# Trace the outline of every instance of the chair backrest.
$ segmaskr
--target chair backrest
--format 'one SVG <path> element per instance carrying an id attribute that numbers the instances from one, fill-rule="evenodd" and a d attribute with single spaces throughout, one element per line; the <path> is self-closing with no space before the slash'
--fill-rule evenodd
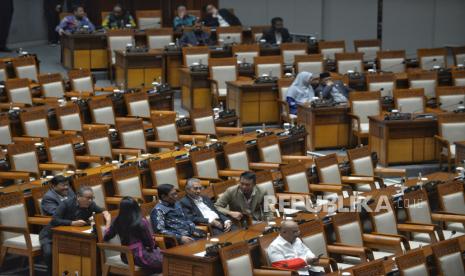
<path id="1" fill-rule="evenodd" d="M 240 142 L 229 143 L 223 146 L 224 151 L 225 155 L 226 163 L 229 169 L 236 170 L 240 170 L 249 171 L 249 160 L 247 152 L 247 145 L 242 141 L 238 141 Z"/>
<path id="2" fill-rule="evenodd" d="M 151 161 L 149 164 L 152 181 L 154 188 L 160 184 L 170 184 L 179 189 L 179 184 L 178 173 L 175 158 L 171 157 L 169 158 L 164 158 L 156 160 Z"/>
<path id="3" fill-rule="evenodd" d="M 194 171 L 194 175 L 199 177 L 214 178 L 219 178 L 218 172 L 218 168 L 216 159 L 216 155 L 213 149 L 206 149 L 204 150 L 194 151 L 190 153 L 191 160 Z"/>
<path id="4" fill-rule="evenodd" d="M 255 76 L 259 77 L 265 74 L 280 78 L 282 77 L 283 69 L 283 60 L 282 56 L 258 56 L 254 58 L 255 72 Z"/>
<path id="5" fill-rule="evenodd" d="M 368 74 L 366 75 L 367 85 L 368 91 L 380 91 L 382 97 L 388 96 L 391 97 L 393 96 L 393 91 L 396 87 L 396 79 L 394 74 L 392 73 L 384 73 L 382 74 Z"/>
<path id="6" fill-rule="evenodd" d="M 60 106 L 55 108 L 58 124 L 60 129 L 64 130 L 77 131 L 82 131 L 82 121 L 80 112 L 79 107 L 76 103 L 71 103 L 64 106 Z"/>
<path id="7" fill-rule="evenodd" d="M 107 33 L 107 40 L 108 50 L 110 51 L 110 55 L 112 64 L 116 63 L 115 62 L 115 51 L 120 50 L 125 50 L 128 45 L 129 44 L 133 46 L 135 45 L 134 31 L 129 29 L 116 29 L 114 30 L 108 30 Z"/>
<path id="8" fill-rule="evenodd" d="M 295 61 L 295 56 L 298 55 L 305 55 L 307 54 L 308 44 L 306 43 L 282 43 L 280 47 L 281 47 L 281 53 L 283 57 L 284 64 L 286 64 L 293 65 Z"/>
<path id="9" fill-rule="evenodd" d="M 93 80 L 92 75 L 89 69 L 77 69 L 73 70 L 68 71 L 68 78 L 69 78 L 72 90 L 78 92 L 93 92 L 94 90 Z"/>
<path id="10" fill-rule="evenodd" d="M 422 249 L 418 249 L 416 250 L 412 250 L 400 256 L 396 257 L 395 261 L 399 270 L 401 274 L 399 275 L 408 276 L 417 276 L 426 275 L 426 276 L 430 275 L 427 263 L 426 257 Z"/>
<path id="11" fill-rule="evenodd" d="M 24 135 L 28 136 L 45 138 L 50 136 L 48 130 L 49 130 L 47 118 L 47 111 L 41 107 L 37 107 L 20 113 L 20 119 L 22 124 Z"/>
<path id="12" fill-rule="evenodd" d="M 370 150 L 368 146 L 363 146 L 365 147 L 361 147 L 348 150 L 347 153 L 350 163 L 351 167 L 351 171 L 353 175 L 364 176 L 374 176 L 374 168 L 373 163 L 371 158 L 371 154 Z"/>
<path id="13" fill-rule="evenodd" d="M 133 116 L 135 116 L 145 118 L 150 118 L 150 106 L 147 93 L 143 91 L 135 93 L 126 93 L 124 94 L 124 98 L 126 105 L 128 113 L 128 115 Z"/>
<path id="14" fill-rule="evenodd" d="M 345 41 L 319 41 L 319 50 L 321 54 L 322 54 L 324 59 L 334 60 L 335 58 L 335 53 L 343 53 L 346 51 L 345 46 Z"/>
<path id="15" fill-rule="evenodd" d="M 288 89 L 292 84 L 294 80 L 294 78 L 280 78 L 282 79 L 278 79 L 278 83 L 279 99 L 283 101 L 286 101 L 287 93 Z M 285 110 L 282 112 L 286 112 Z"/>
<path id="16" fill-rule="evenodd" d="M 164 49 L 164 47 L 169 45 L 169 44 L 173 42 L 173 30 L 170 28 L 161 28 L 157 29 L 149 29 L 145 31 L 146 35 L 148 49 Z"/>
<path id="17" fill-rule="evenodd" d="M 381 51 L 377 52 L 377 57 L 379 65 L 379 69 L 382 71 L 388 72 L 397 73 L 405 72 L 406 68 L 406 61 L 405 63 L 406 55 L 405 50 L 399 50 L 397 51 Z"/>
<path id="18" fill-rule="evenodd" d="M 267 136 L 261 137 L 257 139 L 257 145 L 259 150 L 259 154 L 262 161 L 266 162 L 275 163 L 282 163 L 282 159 L 280 146 L 278 137 L 274 135 L 271 135 Z"/>
<path id="19" fill-rule="evenodd" d="M 272 27 L 269 25 L 254 25 L 256 26 L 251 26 L 252 37 L 255 42 L 257 42 L 262 38 L 264 31 L 269 29 Z"/>
<path id="20" fill-rule="evenodd" d="M 232 45 L 232 55 L 236 57 L 238 61 L 244 62 L 252 64 L 254 63 L 254 57 L 259 56 L 260 52 L 260 47 L 256 44 L 240 44 L 236 45 Z"/>
<path id="21" fill-rule="evenodd" d="M 454 58 L 454 62 L 457 67 L 460 64 L 465 65 L 465 46 L 460 46 L 462 47 L 452 47 L 453 54 Z"/>
<path id="22" fill-rule="evenodd" d="M 300 224 L 299 227 L 301 235 L 301 239 L 304 244 L 310 249 L 315 256 L 319 256 L 321 254 L 326 257 L 328 257 L 327 247 L 327 243 L 324 226 L 321 220 L 314 220 Z"/>
<path id="23" fill-rule="evenodd" d="M 416 72 L 408 73 L 408 77 L 410 85 L 410 88 L 424 88 L 425 90 L 425 95 L 428 99 L 436 97 L 437 77 L 438 79 L 437 72 L 433 71 L 423 71 L 421 72 Z"/>
<path id="24" fill-rule="evenodd" d="M 142 198 L 142 190 L 140 176 L 138 168 L 134 166 L 128 166 L 130 167 L 120 168 L 112 171 L 112 177 L 115 190 L 116 194 L 120 196 L 130 196 L 136 198 Z"/>
<path id="25" fill-rule="evenodd" d="M 5 146 L 13 143 L 12 139 L 12 135 L 10 126 L 10 122 L 9 118 L 7 114 L 0 114 L 0 145 Z"/>
<path id="26" fill-rule="evenodd" d="M 260 246 L 261 258 L 261 262 L 266 266 L 271 266 L 271 263 L 269 259 L 268 253 L 268 248 L 271 243 L 278 237 L 279 233 L 276 232 L 272 232 L 261 236 L 259 237 L 258 242 Z"/>
<path id="27" fill-rule="evenodd" d="M 119 133 L 120 138 L 121 142 L 121 146 L 124 148 L 135 149 L 139 149 L 145 152 L 147 149 L 146 144 L 146 140 L 144 130 L 143 123 L 141 119 L 136 119 L 132 120 L 118 120 L 116 123 L 116 127 Z"/>
<path id="28" fill-rule="evenodd" d="M 163 141 L 177 142 L 179 141 L 177 128 L 176 123 L 176 114 L 159 114 L 151 113 L 151 120 L 156 140 Z"/>
<path id="29" fill-rule="evenodd" d="M 222 262 L 224 274 L 227 276 L 239 275 L 244 276 L 253 276 L 253 267 L 247 242 L 238 242 L 220 249 L 220 257 Z"/>
<path id="30" fill-rule="evenodd" d="M 157 28 L 161 28 L 162 24 L 162 15 L 161 10 L 136 10 L 135 13 L 136 16 L 138 29 L 143 30 Z"/>
<path id="31" fill-rule="evenodd" d="M 231 179 L 217 183 L 216 183 L 213 185 L 212 185 L 215 198 L 219 198 L 227 189 L 236 185 L 237 185 L 237 180 L 233 178 Z"/>
<path id="32" fill-rule="evenodd" d="M 438 274 L 443 276 L 456 275 L 465 275 L 464 263 L 460 246 L 458 239 L 449 239 L 451 240 L 442 241 L 438 243 L 432 245 L 432 249 L 435 259 L 438 270 Z"/>
<path id="33" fill-rule="evenodd" d="M 365 264 L 356 267 L 352 270 L 354 276 L 363 276 L 382 275 L 386 275 L 385 266 L 384 268 L 383 260 L 374 260 L 376 261 L 371 261 Z"/>
<path id="34" fill-rule="evenodd" d="M 417 52 L 417 57 L 419 61 L 420 67 L 421 69 L 426 70 L 430 70 L 434 68 L 435 66 L 439 66 L 441 68 L 446 68 L 447 66 L 447 50 L 444 48 L 432 48 L 430 49 L 418 49 Z"/>
<path id="35" fill-rule="evenodd" d="M 6 69 L 6 65 L 4 61 L 0 59 L 0 81 L 6 81 L 8 79 L 8 75 Z"/>
<path id="36" fill-rule="evenodd" d="M 446 113 L 444 114 L 439 114 L 438 119 L 438 123 L 439 135 L 448 141 L 452 144 L 458 141 L 465 141 L 465 113 Z"/>
<path id="37" fill-rule="evenodd" d="M 31 194 L 34 204 L 35 214 L 38 215 L 44 216 L 46 215 L 43 211 L 41 207 L 41 204 L 43 196 L 50 190 L 50 185 L 46 185 L 44 186 L 35 188 L 31 190 Z"/>
<path id="38" fill-rule="evenodd" d="M 373 116 L 380 115 L 382 108 L 381 110 L 380 92 L 372 92 L 368 93 L 364 92 L 351 92 L 349 95 L 349 99 L 351 110 L 351 112 L 359 117 L 361 123 L 368 123 L 368 116 Z"/>
<path id="39" fill-rule="evenodd" d="M 384 196 L 382 199 L 380 196 L 383 196 L 383 193 L 379 196 L 375 196 L 375 197 L 372 203 L 368 205 L 373 211 L 369 213 L 374 232 L 385 234 L 394 235 L 398 235 L 397 226 L 397 220 L 395 212 L 393 207 L 390 201 L 386 201 Z M 378 209 L 377 207 L 383 207 Z M 383 199 L 383 201 L 380 200 Z"/>
<path id="40" fill-rule="evenodd" d="M 335 53 L 335 56 L 337 68 L 337 72 L 340 74 L 345 74 L 349 71 L 359 72 L 363 72 L 364 71 L 363 64 L 363 53 Z"/>
<path id="41" fill-rule="evenodd" d="M 38 80 L 38 70 L 35 57 L 31 56 L 26 56 L 24 57 L 13 58 L 12 60 L 12 64 L 17 78 L 24 78 L 37 82 Z"/>
<path id="42" fill-rule="evenodd" d="M 465 104 L 465 86 L 447 86 L 445 87 L 441 86 L 437 88 L 436 92 L 438 105 L 441 110 L 449 112 L 454 111 L 459 106 Z"/>
<path id="43" fill-rule="evenodd" d="M 119 235 L 115 235 L 115 237 L 108 241 L 104 241 L 105 232 L 106 228 L 105 227 L 106 223 L 103 214 L 96 214 L 94 218 L 95 222 L 96 229 L 98 241 L 116 245 L 121 245 L 121 241 Z M 120 255 L 120 252 L 106 249 L 100 251 L 101 257 L 103 264 L 106 264 L 111 257 L 115 257 Z M 113 220 L 115 218 L 118 216 L 119 210 L 113 210 L 109 212 Z"/>
<path id="44" fill-rule="evenodd" d="M 205 134 L 216 135 L 216 128 L 213 113 L 210 109 L 195 109 L 190 112 L 190 116 L 192 123 L 194 131 L 195 132 Z"/>
<path id="45" fill-rule="evenodd" d="M 439 202 L 441 210 L 449 213 L 460 214 L 465 215 L 465 198 L 463 185 L 460 182 L 453 181 L 441 184 L 437 188 L 439 198 Z"/>
<path id="46" fill-rule="evenodd" d="M 185 47 L 182 49 L 183 55 L 183 64 L 188 67 L 192 65 L 194 63 L 200 63 L 204 65 L 208 65 L 208 63 L 210 56 L 210 52 L 208 47 L 206 46 L 198 46 L 194 47 Z"/>
<path id="47" fill-rule="evenodd" d="M 113 104 L 110 98 L 92 98 L 88 103 L 88 104 L 93 122 L 93 123 L 102 124 L 114 125 L 115 123 L 115 115 L 114 111 Z"/>
<path id="48" fill-rule="evenodd" d="M 256 186 L 261 189 L 261 190 L 266 192 L 267 195 L 271 196 L 275 196 L 276 193 L 275 188 L 273 183 L 273 179 L 272 175 L 270 171 L 267 171 L 263 170 L 265 171 L 260 171 L 256 172 Z"/>
<path id="49" fill-rule="evenodd" d="M 336 236 L 336 241 L 344 244 L 358 247 L 363 246 L 362 232 L 362 228 L 360 222 L 359 213 L 352 212 L 344 213 L 338 213 L 333 217 L 333 221 L 334 229 Z"/>
<path id="50" fill-rule="evenodd" d="M 315 75 L 318 75 L 324 71 L 324 64 L 323 55 L 321 54 L 312 54 L 308 55 L 295 55 L 294 58 L 295 68 L 297 73 L 303 72 L 304 71 L 309 72 Z"/>
<path id="51" fill-rule="evenodd" d="M 38 80 L 40 84 L 42 89 L 42 93 L 44 97 L 50 97 L 61 98 L 64 96 L 65 90 L 63 82 L 63 79 L 60 73 L 51 73 L 53 74 L 48 73 L 50 74 L 40 75 L 38 76 Z"/>
<path id="52" fill-rule="evenodd" d="M 105 128 L 96 128 L 94 129 L 87 129 L 83 131 L 82 135 L 84 139 L 86 146 L 87 152 L 89 155 L 105 157 L 112 158 L 112 149 L 110 139 L 108 135 L 108 130 Z"/>
<path id="53" fill-rule="evenodd" d="M 77 164 L 75 158 L 74 147 L 72 141 L 72 136 L 55 136 L 45 139 L 45 146 L 47 150 L 49 162 L 70 165 L 76 168 Z"/>
<path id="54" fill-rule="evenodd" d="M 23 192 L 13 192 L 9 193 L 0 195 L 0 225 L 4 226 L 26 228 L 24 229 L 28 230 L 27 215 Z M 3 231 L 0 231 L 0 242 L 4 241 L 8 239 L 19 237 L 23 236 L 23 234 Z"/>
<path id="55" fill-rule="evenodd" d="M 11 170 L 14 171 L 30 172 L 31 173 L 39 174 L 38 159 L 35 147 L 33 144 L 27 143 L 18 143 L 16 144 L 11 144 L 7 146 L 10 162 Z"/>
<path id="56" fill-rule="evenodd" d="M 32 105 L 32 96 L 30 88 L 28 79 L 24 78 L 20 79 L 10 79 L 6 80 L 5 85 L 6 90 L 8 97 L 9 102 L 14 103 L 20 103 Z"/>
<path id="57" fill-rule="evenodd" d="M 94 174 L 92 175 L 88 175 L 76 178 L 73 181 L 73 186 L 76 192 L 77 191 L 78 191 L 80 187 L 85 186 L 87 186 L 91 188 L 93 192 L 94 196 L 94 201 L 98 206 L 106 209 L 107 205 L 105 199 L 106 194 L 105 187 L 102 176 L 101 174 Z"/>
<path id="58" fill-rule="evenodd" d="M 238 76 L 237 64 L 237 60 L 234 56 L 233 58 L 210 58 L 208 63 L 209 63 L 210 78 L 214 80 L 218 83 L 218 96 L 223 97 L 227 96 L 227 88 L 226 81 L 233 81 L 237 80 Z"/>
<path id="59" fill-rule="evenodd" d="M 424 113 L 426 106 L 426 101 L 423 88 L 412 88 L 410 89 L 396 89 L 393 94 L 394 98 L 395 108 L 401 112 L 408 113 Z"/>
<path id="60" fill-rule="evenodd" d="M 306 172 L 306 168 L 302 164 L 298 163 L 292 163 L 281 167 L 281 171 L 284 182 L 284 187 L 285 191 L 295 193 L 308 193 L 310 192 L 308 184 L 309 184 Z"/>
<path id="61" fill-rule="evenodd" d="M 354 40 L 354 47 L 356 52 L 360 52 L 364 54 L 363 57 L 364 61 L 372 61 L 376 60 L 376 56 L 378 51 L 381 51 L 381 41 L 377 39 L 372 39 L 374 40 Z"/>
<path id="62" fill-rule="evenodd" d="M 187 10 L 187 14 L 195 16 L 195 17 L 200 18 L 201 16 L 201 10 L 194 9 L 196 10 Z"/>
<path id="63" fill-rule="evenodd" d="M 431 216 L 430 207 L 427 194 L 425 190 L 415 190 L 417 191 L 412 191 L 404 194 L 404 209 L 406 210 L 407 216 L 409 221 L 418 223 L 431 224 Z"/>
<path id="64" fill-rule="evenodd" d="M 325 156 L 319 157 L 315 159 L 315 163 L 320 182 L 324 183 L 337 184 L 341 184 L 341 175 L 339 169 L 337 155 L 335 154 L 330 154 Z"/>
<path id="65" fill-rule="evenodd" d="M 242 34 L 243 30 L 242 26 L 231 26 L 227 27 L 218 27 L 216 28 L 217 38 L 219 40 L 223 40 L 225 44 L 241 44 L 243 40 Z"/>
<path id="66" fill-rule="evenodd" d="M 458 86 L 465 86 L 465 70 L 453 70 L 452 73 L 453 85 Z"/>

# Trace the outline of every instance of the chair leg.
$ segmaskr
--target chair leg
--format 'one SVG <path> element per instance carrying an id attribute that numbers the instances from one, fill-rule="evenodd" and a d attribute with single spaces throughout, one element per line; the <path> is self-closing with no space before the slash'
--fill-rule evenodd
<path id="1" fill-rule="evenodd" d="M 452 160 L 449 156 L 448 158 L 448 172 L 450 173 L 452 169 Z"/>
<path id="2" fill-rule="evenodd" d="M 29 263 L 29 274 L 30 276 L 34 276 L 35 273 L 34 268 L 34 258 L 31 254 L 29 257 L 28 255 Z"/>
<path id="3" fill-rule="evenodd" d="M 104 276 L 108 276 L 109 274 L 109 267 L 108 265 L 104 265 L 104 266 L 102 270 L 102 275 Z"/>
<path id="4" fill-rule="evenodd" d="M 0 267 L 3 266 L 3 263 L 7 253 L 7 249 L 6 247 L 2 247 L 0 253 Z"/>

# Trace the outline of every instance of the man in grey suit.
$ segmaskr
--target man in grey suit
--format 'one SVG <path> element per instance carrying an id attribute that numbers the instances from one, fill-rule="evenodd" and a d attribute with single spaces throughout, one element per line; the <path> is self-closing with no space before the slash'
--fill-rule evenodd
<path id="1" fill-rule="evenodd" d="M 75 194 L 70 187 L 68 178 L 62 175 L 56 175 L 51 181 L 50 189 L 43 197 L 41 203 L 41 207 L 43 215 L 51 216 L 55 215 L 57 209 L 61 202 L 69 198 L 74 198 Z"/>
<path id="2" fill-rule="evenodd" d="M 261 221 L 264 219 L 263 208 L 264 197 L 267 193 L 256 186 L 256 176 L 254 172 L 245 172 L 241 174 L 239 184 L 229 188 L 222 194 L 215 204 L 215 206 L 220 212 L 233 218 L 239 221 L 244 221 L 249 215 L 253 221 Z"/>

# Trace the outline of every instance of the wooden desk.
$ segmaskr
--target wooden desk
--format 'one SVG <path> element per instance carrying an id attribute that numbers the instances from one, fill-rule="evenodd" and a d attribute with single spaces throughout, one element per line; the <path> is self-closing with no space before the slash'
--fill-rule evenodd
<path id="1" fill-rule="evenodd" d="M 340 105 L 332 107 L 312 108 L 309 106 L 299 105 L 297 111 L 298 116 L 296 121 L 300 124 L 304 125 L 309 135 L 307 137 L 307 148 L 312 151 L 316 149 L 326 148 L 345 147 L 349 146 L 350 124 L 350 120 L 347 114 L 350 108 L 346 105 Z"/>
<path id="2" fill-rule="evenodd" d="M 67 69 L 83 68 L 86 69 L 107 69 L 108 65 L 108 56 L 106 44 L 107 44 L 105 33 L 95 33 L 93 34 L 74 34 L 61 36 L 61 55 L 62 53 L 61 61 L 63 66 Z"/>
<path id="3" fill-rule="evenodd" d="M 180 75 L 180 79 L 182 107 L 187 110 L 190 111 L 194 109 L 206 108 L 211 109 L 212 107 L 212 96 L 210 87 L 210 83 L 208 79 L 208 72 L 191 72 L 189 68 L 181 68 L 179 71 Z"/>
<path id="4" fill-rule="evenodd" d="M 372 152 L 377 152 L 380 165 L 387 166 L 393 164 L 407 164 L 429 162 L 437 161 L 436 144 L 433 137 L 438 133 L 437 125 L 437 121 L 433 119 L 403 120 L 384 120 L 384 116 L 371 116 L 369 119 L 370 130 L 369 128 L 369 144 Z"/>
<path id="5" fill-rule="evenodd" d="M 119 50 L 115 52 L 115 80 L 117 84 L 122 86 L 126 89 L 145 87 L 151 87 L 151 85 L 154 80 L 158 82 L 160 78 L 164 83 L 163 74 L 164 62 L 163 55 L 163 51 L 159 50 L 151 50 L 147 52 L 133 53 Z"/>
<path id="6" fill-rule="evenodd" d="M 100 275 L 100 263 L 96 245 L 97 241 L 95 234 L 83 232 L 83 230 L 89 229 L 90 227 L 59 226 L 53 229 L 53 275 L 64 275 L 63 272 L 67 271 L 71 276 L 78 272 L 76 275 L 84 275 L 95 276 Z"/>
<path id="7" fill-rule="evenodd" d="M 456 166 L 461 166 L 462 161 L 465 160 L 465 141 L 461 141 L 459 142 L 455 142 L 456 148 L 456 155 L 455 159 L 456 163 Z"/>
<path id="8" fill-rule="evenodd" d="M 279 121 L 279 109 L 277 101 L 279 94 L 275 84 L 271 83 L 261 84 L 255 84 L 254 81 L 244 80 L 227 82 L 227 92 L 226 104 L 229 109 L 235 109 L 239 120 L 239 125 L 257 125 L 265 123 L 268 124 L 277 124 Z"/>

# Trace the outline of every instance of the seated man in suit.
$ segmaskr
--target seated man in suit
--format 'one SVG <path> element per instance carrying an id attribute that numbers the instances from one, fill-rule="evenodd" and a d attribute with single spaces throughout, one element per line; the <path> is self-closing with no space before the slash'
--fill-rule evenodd
<path id="1" fill-rule="evenodd" d="M 256 176 L 254 172 L 243 172 L 240 177 L 240 183 L 227 189 L 220 197 L 215 204 L 215 206 L 220 212 L 233 218 L 243 223 L 247 223 L 247 218 L 250 217 L 254 221 L 258 222 L 264 219 L 263 207 L 264 197 L 267 193 L 256 186 Z"/>
<path id="2" fill-rule="evenodd" d="M 155 233 L 159 233 L 175 237 L 180 244 L 184 244 L 192 242 L 198 239 L 206 237 L 206 233 L 204 231 L 197 229 L 195 225 L 184 212 L 178 200 L 178 194 L 174 186 L 170 184 L 162 184 L 157 187 L 159 202 L 151 212 L 150 217 L 153 229 Z"/>
<path id="3" fill-rule="evenodd" d="M 337 80 L 337 81 L 332 80 L 331 76 L 329 72 L 324 72 L 319 75 L 320 82 L 319 86 L 315 89 L 315 93 L 321 98 L 328 99 L 332 99 L 336 103 L 346 103 L 348 100 L 348 95 L 351 89 L 345 85 L 342 81 Z"/>
<path id="4" fill-rule="evenodd" d="M 124 11 L 121 5 L 117 3 L 114 7 L 112 12 L 106 16 L 102 23 L 102 27 L 106 29 L 114 29 L 135 28 L 136 24 L 133 18 L 129 13 L 129 12 Z"/>
<path id="5" fill-rule="evenodd" d="M 74 198 L 75 196 L 74 192 L 70 187 L 69 179 L 62 175 L 56 175 L 51 181 L 50 189 L 45 194 L 42 199 L 41 204 L 41 209 L 43 214 L 49 216 L 53 216 L 61 202 L 69 198 Z"/>
<path id="6" fill-rule="evenodd" d="M 219 27 L 240 26 L 242 25 L 239 19 L 232 13 L 229 10 L 225 9 L 220 9 L 218 10 L 213 4 L 209 4 L 204 7 L 204 11 L 206 15 L 207 14 L 205 18 L 203 19 L 205 26 L 214 27 Z"/>
<path id="7" fill-rule="evenodd" d="M 173 20 L 173 27 L 175 30 L 182 31 L 182 30 L 185 26 L 189 27 L 193 26 L 197 18 L 193 15 L 187 13 L 187 10 L 185 4 L 181 4 L 177 6 L 176 13 L 177 14 Z"/>
<path id="8" fill-rule="evenodd" d="M 85 11 L 83 6 L 75 6 L 73 9 L 73 15 L 66 16 L 60 23 L 56 28 L 56 32 L 57 31 L 61 37 L 61 35 L 73 33 L 82 29 L 86 30 L 90 33 L 95 32 L 95 27 L 86 15 Z"/>
<path id="9" fill-rule="evenodd" d="M 292 42 L 292 39 L 288 30 L 288 29 L 284 28 L 283 19 L 280 17 L 276 17 L 271 20 L 271 28 L 263 32 L 262 39 L 265 39 L 267 43 L 276 45 L 280 45 L 282 43 L 288 42 Z"/>
<path id="10" fill-rule="evenodd" d="M 209 224 L 211 227 L 214 235 L 220 234 L 231 230 L 232 224 L 231 220 L 217 210 L 211 200 L 207 197 L 200 195 L 203 188 L 199 179 L 192 178 L 187 181 L 186 188 L 186 196 L 181 199 L 180 203 L 185 213 L 189 219 L 195 223 Z"/>
<path id="11" fill-rule="evenodd" d="M 214 40 L 212 40 L 210 34 L 204 31 L 203 28 L 203 24 L 199 18 L 195 22 L 193 29 L 191 32 L 185 32 L 181 38 L 180 43 L 182 47 L 189 46 L 187 47 L 198 46 L 202 46 L 211 45 L 215 44 Z"/>

